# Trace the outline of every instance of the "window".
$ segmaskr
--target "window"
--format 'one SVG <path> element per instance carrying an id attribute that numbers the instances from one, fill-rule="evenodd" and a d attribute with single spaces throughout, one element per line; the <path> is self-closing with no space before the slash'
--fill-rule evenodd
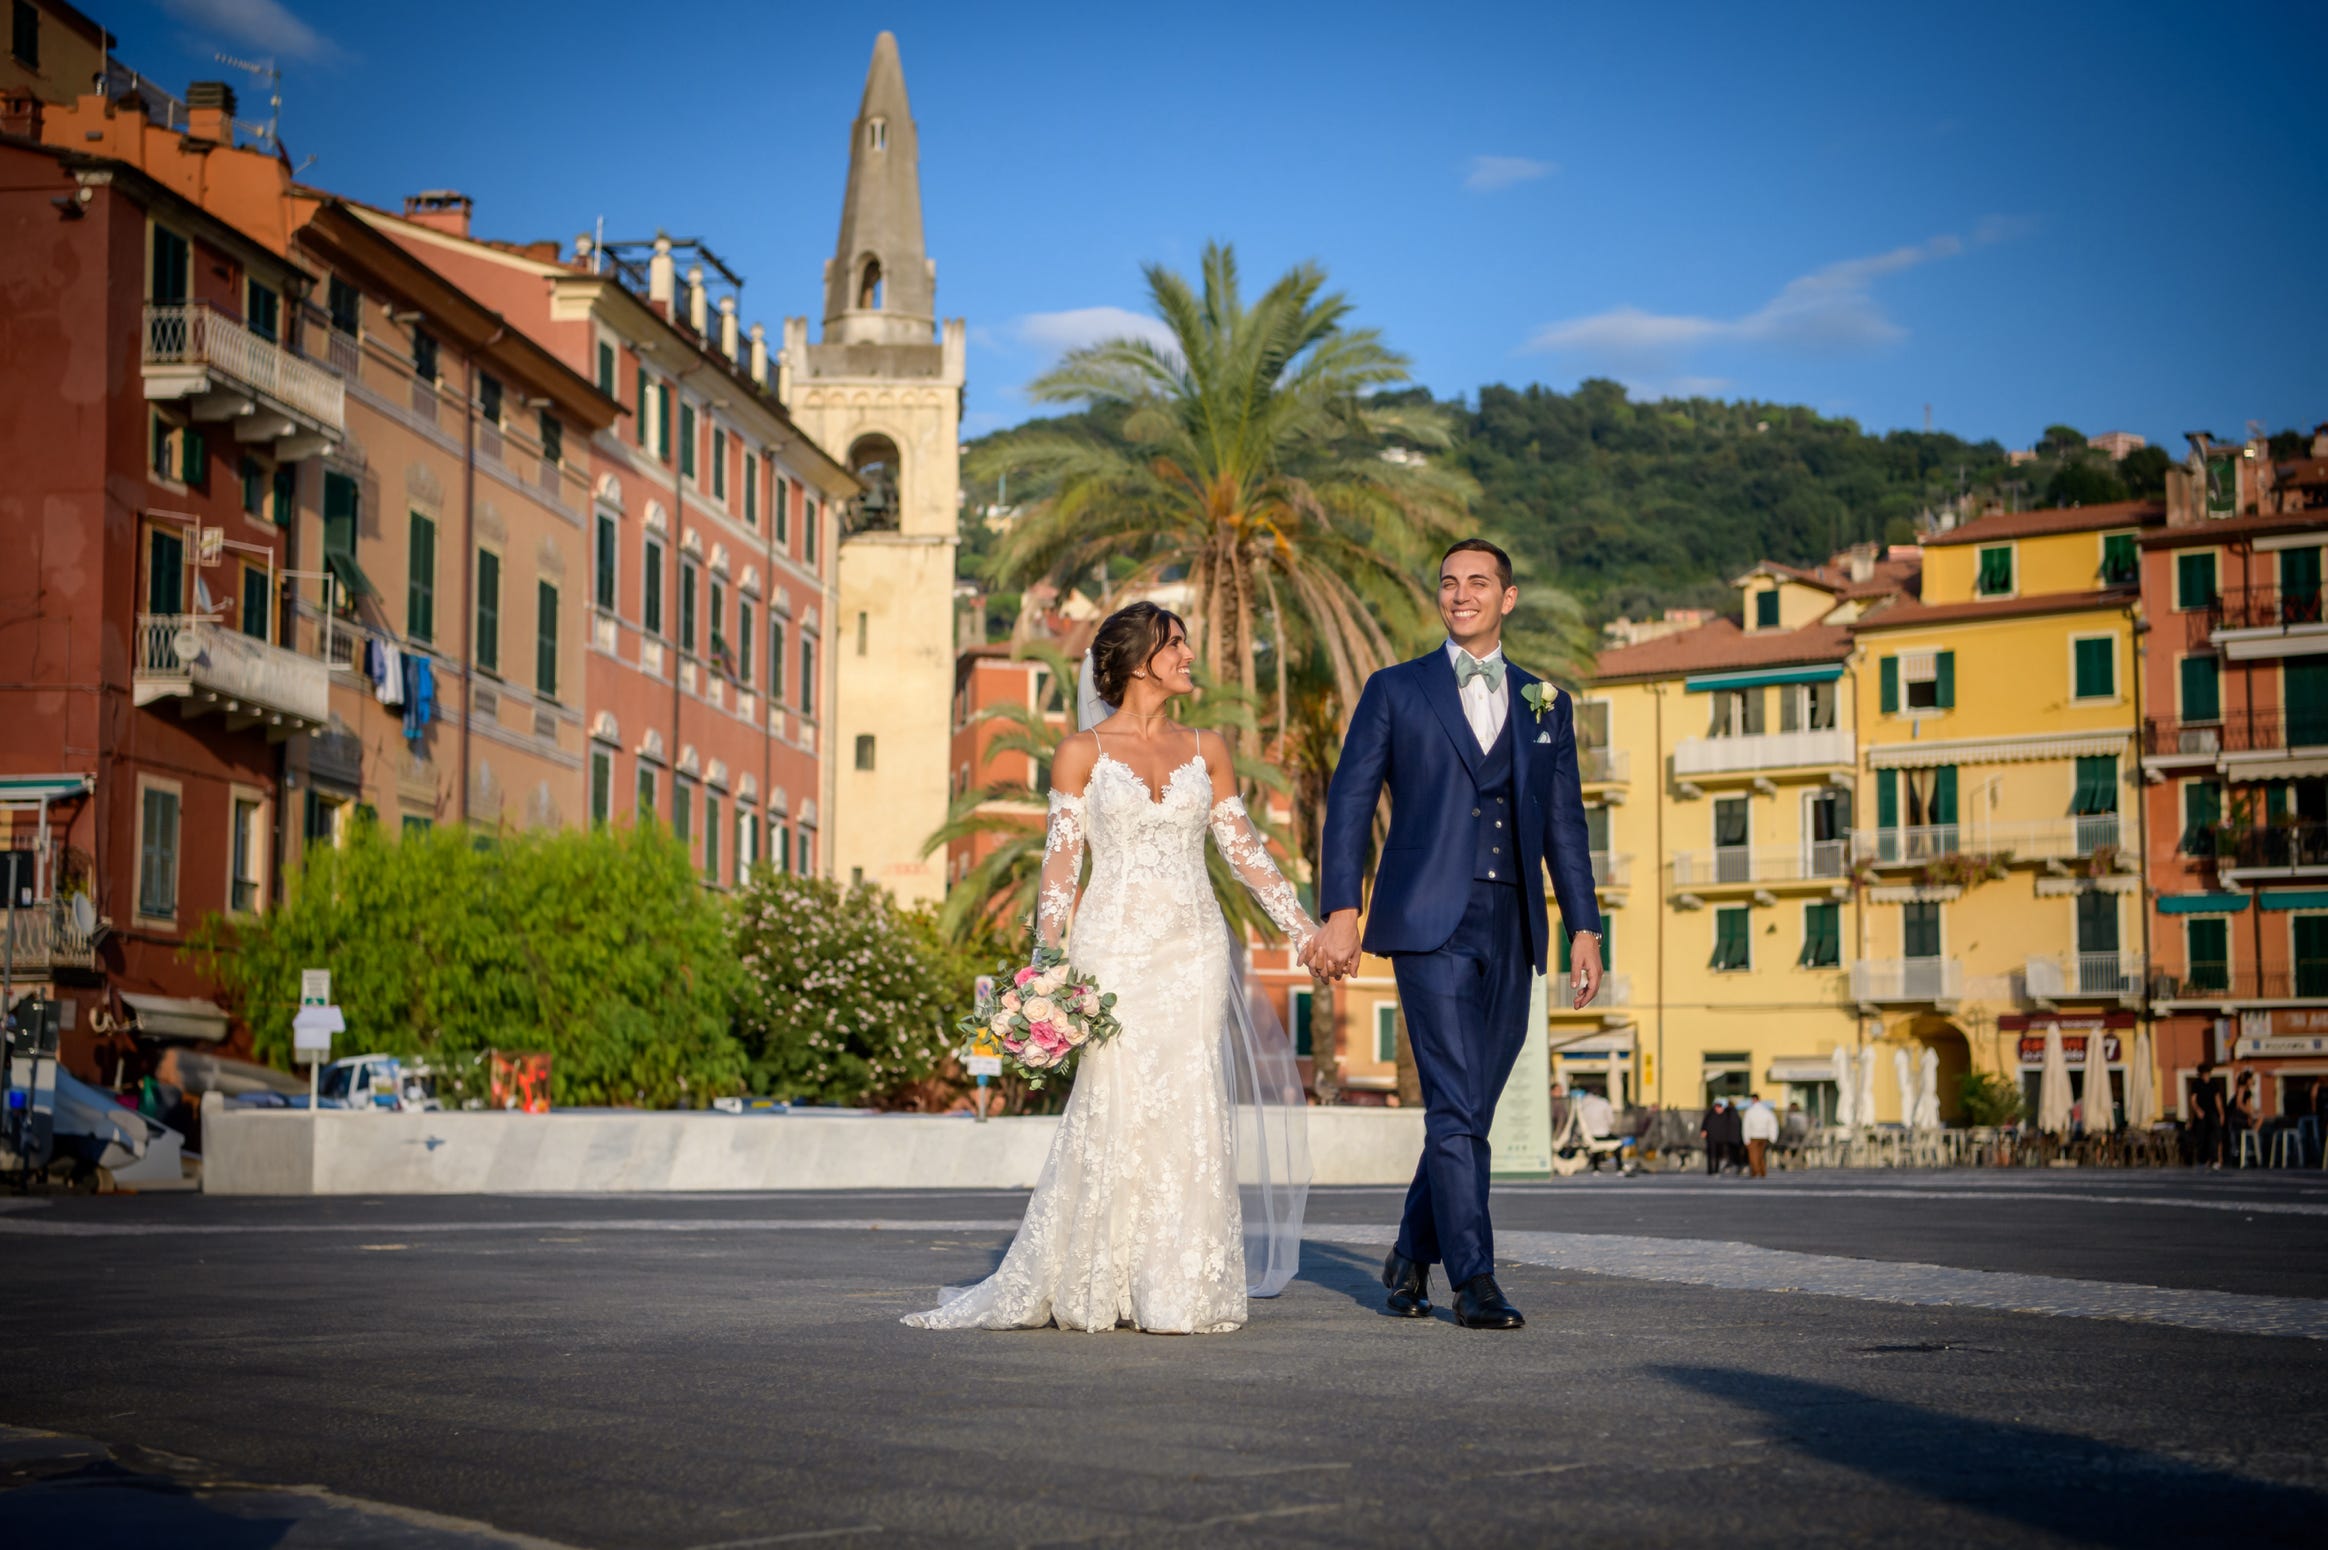
<path id="1" fill-rule="evenodd" d="M 2107 636 L 2074 638 L 2072 642 L 2073 658 L 2073 698 L 2077 700 L 2107 700 L 2115 697 L 2115 641 Z"/>
<path id="2" fill-rule="evenodd" d="M 869 621 L 868 612 L 860 610 L 856 615 L 855 646 L 856 655 L 862 658 L 868 655 Z"/>
<path id="3" fill-rule="evenodd" d="M 726 608 L 726 591 L 724 583 L 715 576 L 709 586 L 708 648 L 710 656 L 716 661 L 727 664 L 727 643 L 725 631 Z"/>
<path id="4" fill-rule="evenodd" d="M 860 771 L 872 772 L 875 768 L 875 736 L 871 734 L 859 734 L 855 740 L 855 768 Z"/>
<path id="5" fill-rule="evenodd" d="M 2201 857 L 2214 855 L 2217 847 L 2217 832 L 2222 820 L 2222 786 L 2213 780 L 2191 780 L 2184 783 L 2182 789 L 2182 831 L 2177 848 L 2184 854 Z"/>
<path id="6" fill-rule="evenodd" d="M 2213 551 L 2177 555 L 2175 572 L 2175 605 L 2178 610 L 2190 611 L 2208 608 L 2217 601 L 2217 556 Z"/>
<path id="7" fill-rule="evenodd" d="M 774 824 L 771 836 L 772 844 L 771 855 L 779 874 L 790 874 L 793 870 L 792 832 L 789 825 L 779 820 Z"/>
<path id="8" fill-rule="evenodd" d="M 1765 695 L 1760 687 L 1715 690 L 1712 695 L 1710 736 L 1729 737 L 1759 735 L 1765 731 Z"/>
<path id="9" fill-rule="evenodd" d="M 12 11 L 11 56 L 27 68 L 37 72 L 39 68 L 40 13 L 29 0 L 14 0 Z"/>
<path id="10" fill-rule="evenodd" d="M 590 754 L 590 784 L 589 807 L 591 824 L 595 828 L 604 828 L 611 820 L 613 765 L 613 752 L 603 747 L 593 747 Z"/>
<path id="11" fill-rule="evenodd" d="M 2292 917 L 2291 925 L 2295 994 L 2303 998 L 2318 998 L 2328 996 L 2328 915 L 2300 914 Z"/>
<path id="12" fill-rule="evenodd" d="M 742 462 L 743 484 L 743 514 L 747 526 L 757 527 L 757 495 L 759 458 L 753 455 L 746 455 Z"/>
<path id="13" fill-rule="evenodd" d="M 138 907 L 140 916 L 164 920 L 174 918 L 177 904 L 180 802 L 177 791 L 150 785 L 141 789 L 141 822 Z"/>
<path id="14" fill-rule="evenodd" d="M 327 470 L 324 480 L 324 548 L 327 560 L 338 559 L 352 563 L 356 550 L 360 490 L 355 481 L 347 475 Z"/>
<path id="15" fill-rule="evenodd" d="M 2220 720 L 2220 661 L 2214 656 L 2183 657 L 2178 666 L 2180 701 L 2179 718 L 2186 723 L 2212 723 Z"/>
<path id="16" fill-rule="evenodd" d="M 602 394 L 610 399 L 617 397 L 617 354 L 612 343 L 600 339 L 596 348 L 597 386 Z"/>
<path id="17" fill-rule="evenodd" d="M 271 482 L 271 517 L 275 525 L 282 528 L 290 527 L 296 513 L 297 470 L 295 465 L 285 464 L 275 468 Z"/>
<path id="18" fill-rule="evenodd" d="M 800 661 L 798 710 L 805 717 L 813 717 L 815 713 L 815 666 L 816 638 L 803 632 L 799 652 Z"/>
<path id="19" fill-rule="evenodd" d="M 1780 621 L 1780 600 L 1778 591 L 1773 588 L 1758 593 L 1755 598 L 1755 628 L 1760 629 L 1778 628 Z"/>
<path id="20" fill-rule="evenodd" d="M 404 836 L 425 835 L 433 828 L 433 819 L 426 817 L 407 814 L 401 817 L 400 832 Z"/>
<path id="21" fill-rule="evenodd" d="M 785 685 L 785 630 L 782 618 L 772 618 L 769 633 L 769 658 L 768 689 L 771 703 L 781 705 Z"/>
<path id="22" fill-rule="evenodd" d="M 2283 660 L 2281 689 L 2286 716 L 2285 745 L 2291 748 L 2308 748 L 2328 744 L 2328 656 L 2314 655 L 2290 656 Z"/>
<path id="23" fill-rule="evenodd" d="M 206 487 L 208 462 L 206 440 L 203 432 L 190 426 L 181 426 L 157 414 L 153 415 L 153 469 L 157 478 L 195 488 Z"/>
<path id="24" fill-rule="evenodd" d="M 736 856 L 736 879 L 739 884 L 749 881 L 751 871 L 759 864 L 757 815 L 740 806 L 737 811 Z"/>
<path id="25" fill-rule="evenodd" d="M 636 402 L 634 417 L 634 428 L 636 444 L 643 449 L 649 445 L 650 433 L 650 402 L 648 378 L 644 363 L 634 364 L 634 385 Z"/>
<path id="26" fill-rule="evenodd" d="M 2193 992 L 2227 993 L 2230 988 L 2228 942 L 2228 921 L 2224 916 L 2187 918 L 2185 925 L 2187 975 L 2186 986 Z"/>
<path id="27" fill-rule="evenodd" d="M 156 615 L 175 615 L 185 612 L 185 549 L 183 535 L 174 527 L 156 526 L 149 529 L 147 561 L 147 612 Z"/>
<path id="28" fill-rule="evenodd" d="M 539 413 L 538 430 L 543 460 L 554 469 L 563 463 L 563 423 L 548 411 L 544 410 Z"/>
<path id="29" fill-rule="evenodd" d="M 674 781 L 672 796 L 672 827 L 674 835 L 685 845 L 692 840 L 693 786 L 685 780 Z"/>
<path id="30" fill-rule="evenodd" d="M 723 501 L 726 497 L 727 439 L 725 431 L 716 427 L 710 433 L 711 488 L 714 499 Z"/>
<path id="31" fill-rule="evenodd" d="M 1942 936 L 1941 905 L 1936 901 L 1910 901 L 1902 907 L 1903 957 L 1911 959 L 1935 959 L 1942 956 Z"/>
<path id="32" fill-rule="evenodd" d="M 755 647 L 754 636 L 754 608 L 749 598 L 739 597 L 737 605 L 737 632 L 733 656 L 734 668 L 739 683 L 747 688 L 752 684 Z"/>
<path id="33" fill-rule="evenodd" d="M 803 535 L 804 561 L 813 569 L 817 562 L 817 550 L 818 532 L 821 515 L 820 503 L 813 499 L 804 500 Z"/>
<path id="34" fill-rule="evenodd" d="M 1780 708 L 1780 732 L 1803 730 L 1831 730 L 1837 725 L 1838 683 L 1829 681 L 1782 686 L 1778 689 Z"/>
<path id="35" fill-rule="evenodd" d="M 1723 882 L 1744 882 L 1752 880 L 1748 828 L 1749 812 L 1747 799 L 1741 796 L 1717 798 L 1713 807 L 1713 839 L 1716 852 L 1714 859 L 1716 880 Z"/>
<path id="36" fill-rule="evenodd" d="M 415 329 L 413 336 L 413 359 L 415 376 L 422 381 L 433 384 L 438 381 L 440 374 L 438 341 L 425 330 Z"/>
<path id="37" fill-rule="evenodd" d="M 2014 591 L 2014 552 L 2012 546 L 1982 547 L 1978 552 L 1977 595 L 1985 597 L 2007 596 Z"/>
<path id="38" fill-rule="evenodd" d="M 1388 1064 L 1395 1063 L 1397 1050 L 1398 1005 L 1391 1002 L 1377 1002 L 1375 1008 L 1375 1022 L 1374 1057 L 1377 1062 Z"/>
<path id="39" fill-rule="evenodd" d="M 2117 586 L 2133 585 L 2138 579 L 2139 571 L 2135 534 L 2117 533 L 2104 536 L 2101 578 L 2106 585 Z"/>
<path id="40" fill-rule="evenodd" d="M 815 829 L 804 822 L 798 829 L 796 851 L 796 870 L 803 875 L 813 875 L 815 871 Z"/>
<path id="41" fill-rule="evenodd" d="M 559 589 L 549 581 L 537 582 L 537 629 L 535 679 L 537 692 L 542 698 L 555 700 L 558 688 L 558 615 Z"/>
<path id="42" fill-rule="evenodd" d="M 1954 652 L 1921 648 L 1882 658 L 1879 663 L 1880 710 L 1887 715 L 1899 712 L 1903 698 L 1909 711 L 1952 708 L 1954 703 Z"/>
<path id="43" fill-rule="evenodd" d="M 661 544 L 652 538 L 647 538 L 643 550 L 642 603 L 642 625 L 647 634 L 661 636 L 664 626 L 663 550 Z"/>
<path id="44" fill-rule="evenodd" d="M 259 799 L 238 796 L 233 798 L 231 810 L 229 907 L 232 911 L 249 913 L 261 906 L 261 882 L 265 833 Z"/>
<path id="45" fill-rule="evenodd" d="M 1739 906 L 1722 908 L 1715 910 L 1716 939 L 1710 967 L 1722 971 L 1744 971 L 1750 968 L 1751 913 L 1749 907 Z"/>
<path id="46" fill-rule="evenodd" d="M 2114 755 L 2078 756 L 2075 761 L 2075 785 L 2073 790 L 2072 813 L 2079 815 L 2115 814 L 2118 810 L 2118 783 L 2117 760 Z"/>
<path id="47" fill-rule="evenodd" d="M 697 460 L 695 426 L 695 413 L 693 406 L 683 401 L 680 408 L 679 432 L 680 471 L 683 476 L 691 478 L 697 476 Z"/>
<path id="48" fill-rule="evenodd" d="M 650 820 L 656 815 L 657 783 L 654 769 L 642 761 L 636 772 L 634 817 L 640 821 Z"/>
<path id="49" fill-rule="evenodd" d="M 245 323 L 251 332 L 270 342 L 279 342 L 281 330 L 281 298 L 279 293 L 253 279 L 245 279 Z"/>
<path id="50" fill-rule="evenodd" d="M 500 612 L 501 557 L 492 551 L 481 549 L 477 556 L 477 606 L 475 656 L 477 666 L 485 672 L 497 674 L 499 670 L 498 647 Z"/>
<path id="51" fill-rule="evenodd" d="M 480 416 L 486 423 L 497 427 L 502 424 L 504 397 L 503 384 L 491 374 L 480 373 L 478 381 L 478 407 Z"/>
<path id="52" fill-rule="evenodd" d="M 1804 920 L 1804 944 L 1798 960 L 1799 967 L 1832 968 L 1840 966 L 1840 905 L 1832 902 L 1806 904 Z"/>
<path id="53" fill-rule="evenodd" d="M 435 547 L 435 524 L 428 518 L 416 512 L 411 514 L 408 542 L 407 636 L 423 643 L 433 641 L 433 627 Z"/>
<path id="54" fill-rule="evenodd" d="M 344 803 L 325 796 L 311 787 L 306 793 L 304 807 L 304 839 L 311 845 L 328 845 L 336 843 L 341 813 L 345 807 Z"/>
<path id="55" fill-rule="evenodd" d="M 616 612 L 617 582 L 618 527 L 614 515 L 602 510 L 595 515 L 595 567 L 593 580 L 595 605 L 601 610 L 610 614 Z"/>
<path id="56" fill-rule="evenodd" d="M 722 820 L 720 799 L 716 792 L 706 790 L 704 797 L 703 849 L 703 871 L 706 880 L 716 885 L 721 880 L 720 855 Z"/>
<path id="57" fill-rule="evenodd" d="M 339 276 L 331 276 L 327 285 L 327 308 L 330 326 L 334 331 L 354 338 L 360 333 L 362 297 L 360 291 L 352 284 Z"/>
<path id="58" fill-rule="evenodd" d="M 667 383 L 657 383 L 655 397 L 655 426 L 658 456 L 666 465 L 671 459 L 671 386 Z"/>
<path id="59" fill-rule="evenodd" d="M 696 643 L 698 574 L 695 564 L 682 558 L 679 582 L 679 646 L 683 653 L 693 655 Z"/>
<path id="60" fill-rule="evenodd" d="M 157 225 L 153 230 L 150 284 L 150 301 L 160 305 L 180 305 L 187 301 L 190 276 L 190 249 L 186 239 Z"/>
<path id="61" fill-rule="evenodd" d="M 1312 990 L 1305 986 L 1293 986 L 1289 990 L 1290 1029 L 1297 1057 L 1314 1055 Z"/>
<path id="62" fill-rule="evenodd" d="M 789 544 L 789 505 L 790 483 L 780 476 L 776 476 L 771 481 L 771 510 L 775 541 L 780 547 Z"/>
<path id="63" fill-rule="evenodd" d="M 2081 955 L 2116 955 L 2119 947 L 2119 912 L 2116 895 L 2089 888 L 2076 896 L 2076 950 Z"/>
<path id="64" fill-rule="evenodd" d="M 271 638 L 272 589 L 269 572 L 261 567 L 245 565 L 242 574 L 239 626 L 242 634 L 265 642 Z"/>
<path id="65" fill-rule="evenodd" d="M 244 513 L 255 518 L 263 518 L 267 483 L 265 471 L 255 458 L 245 455 L 238 460 L 238 477 L 241 494 L 241 506 Z"/>

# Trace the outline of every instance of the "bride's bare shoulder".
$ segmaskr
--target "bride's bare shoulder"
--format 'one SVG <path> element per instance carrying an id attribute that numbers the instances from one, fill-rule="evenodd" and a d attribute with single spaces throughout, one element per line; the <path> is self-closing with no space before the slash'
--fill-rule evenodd
<path id="1" fill-rule="evenodd" d="M 1075 795 L 1083 794 L 1100 751 L 1098 739 L 1090 730 L 1070 734 L 1062 739 L 1052 761 L 1050 784 L 1053 790 Z"/>
<path id="2" fill-rule="evenodd" d="M 1233 760 L 1225 737 L 1217 731 L 1200 730 L 1196 733 L 1198 751 L 1202 758 L 1217 800 L 1222 800 L 1238 794 Z"/>

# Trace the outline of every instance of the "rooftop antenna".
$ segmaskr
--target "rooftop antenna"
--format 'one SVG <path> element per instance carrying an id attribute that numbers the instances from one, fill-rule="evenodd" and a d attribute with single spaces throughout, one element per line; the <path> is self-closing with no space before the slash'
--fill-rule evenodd
<path id="1" fill-rule="evenodd" d="M 264 149 L 272 152 L 278 146 L 281 100 L 280 87 L 281 73 L 274 59 L 270 58 L 260 61 L 246 60 L 217 51 L 214 55 L 215 62 L 246 72 L 262 82 L 268 90 L 269 117 L 266 124 L 258 130 L 257 138 Z"/>

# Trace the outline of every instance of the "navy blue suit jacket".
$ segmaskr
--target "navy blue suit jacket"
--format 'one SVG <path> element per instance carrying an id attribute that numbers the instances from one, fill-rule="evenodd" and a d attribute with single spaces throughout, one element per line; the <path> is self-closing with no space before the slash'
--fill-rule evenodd
<path id="1" fill-rule="evenodd" d="M 1428 953 L 1445 946 L 1462 920 L 1470 893 L 1475 852 L 1474 775 L 1484 757 L 1463 710 L 1452 664 L 1443 645 L 1424 656 L 1372 674 L 1355 709 L 1329 793 L 1319 876 L 1321 916 L 1363 905 L 1363 860 L 1373 817 L 1386 785 L 1391 793 L 1391 826 L 1379 862 L 1362 945 L 1376 954 Z M 1548 866 L 1565 931 L 1601 930 L 1582 801 L 1571 696 L 1557 690 L 1540 721 L 1526 704 L 1522 689 L 1539 679 L 1506 662 L 1521 877 L 1535 971 L 1545 973 L 1548 941 L 1544 875 Z"/>

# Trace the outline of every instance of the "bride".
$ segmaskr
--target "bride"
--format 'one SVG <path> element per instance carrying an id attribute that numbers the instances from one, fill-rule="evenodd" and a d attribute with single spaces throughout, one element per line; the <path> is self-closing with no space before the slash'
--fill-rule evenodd
<path id="1" fill-rule="evenodd" d="M 1137 602 L 1106 619 L 1085 662 L 1078 731 L 1062 743 L 1052 766 L 1048 832 L 1036 914 L 1037 937 L 1116 994 L 1120 1033 L 1082 1055 L 1066 1110 L 1022 1224 L 999 1269 L 982 1283 L 941 1293 L 941 1306 L 903 1320 L 920 1328 L 1133 1328 L 1156 1333 L 1225 1333 L 1244 1324 L 1248 1295 L 1274 1296 L 1294 1275 L 1308 1171 L 1300 1086 L 1291 1051 L 1265 1000 L 1247 990 L 1208 876 L 1205 834 L 1297 950 L 1317 929 L 1274 864 L 1237 794 L 1225 740 L 1173 724 L 1168 702 L 1194 690 L 1185 624 L 1153 603 Z M 1086 843 L 1093 858 L 1090 885 L 1075 902 Z"/>

